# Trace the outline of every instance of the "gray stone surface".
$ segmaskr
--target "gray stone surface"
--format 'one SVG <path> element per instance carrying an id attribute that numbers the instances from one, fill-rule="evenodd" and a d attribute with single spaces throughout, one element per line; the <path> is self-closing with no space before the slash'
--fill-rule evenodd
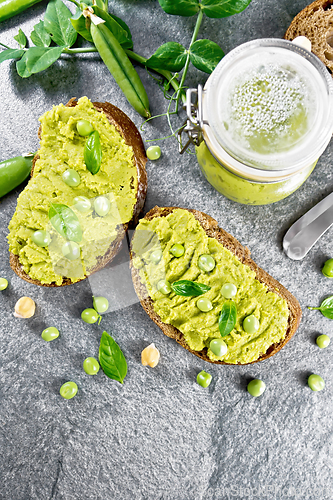
<path id="1" fill-rule="evenodd" d="M 332 348 L 321 350 L 314 344 L 317 333 L 331 334 L 332 323 L 318 312 L 309 312 L 305 306 L 319 304 L 322 298 L 332 293 L 332 283 L 320 274 L 320 266 L 332 253 L 332 231 L 328 232 L 302 262 L 292 262 L 282 253 L 281 242 L 286 229 L 308 209 L 333 190 L 333 143 L 326 150 L 309 180 L 293 196 L 271 206 L 249 207 L 234 203 L 222 197 L 202 178 L 194 155 L 178 156 L 174 140 L 161 141 L 163 155 L 159 161 L 148 163 L 149 185 L 146 210 L 157 204 L 192 207 L 210 214 L 228 231 L 251 249 L 254 260 L 291 290 L 300 300 L 304 313 L 302 324 L 292 341 L 276 356 L 257 365 L 238 367 L 211 366 L 193 356 L 161 333 L 138 304 L 107 314 L 101 324 L 120 344 L 128 361 L 128 375 L 123 386 L 100 373 L 95 377 L 88 377 L 81 368 L 85 356 L 97 356 L 102 327 L 82 324 L 80 310 L 91 305 L 91 292 L 88 281 L 60 289 L 40 288 L 24 282 L 9 269 L 6 239 L 7 227 L 14 210 L 19 189 L 2 199 L 0 205 L 0 275 L 9 279 L 11 285 L 1 294 L 0 391 L 0 500 L 76 500 L 101 499 L 142 500 L 291 499 L 330 500 L 333 492 Z M 0 65 L 0 160 L 37 148 L 38 117 L 52 105 L 67 101 L 72 96 L 88 95 L 93 100 L 108 100 L 119 106 L 140 126 L 141 120 L 119 92 L 102 62 L 94 55 L 66 57 L 43 73 L 24 80 L 18 77 L 13 63 L 6 62 Z M 245 12 L 230 19 L 205 20 L 199 37 L 215 39 L 227 52 L 242 42 L 261 37 L 282 37 L 294 15 L 307 4 L 307 0 L 254 0 Z M 195 20 L 165 15 L 154 0 L 121 0 L 109 2 L 113 12 L 124 18 L 132 29 L 136 51 L 147 57 L 162 43 L 173 39 L 188 45 Z M 0 41 L 11 45 L 20 25 L 27 34 L 43 15 L 47 2 L 42 2 L 19 16 L 0 24 Z M 140 67 L 139 71 L 149 94 L 153 114 L 162 113 L 167 105 L 156 83 Z M 35 318 L 24 321 L 13 317 L 14 304 L 21 295 L 31 296 L 38 304 Z M 141 348 L 154 341 L 162 353 L 160 364 L 153 370 L 140 366 Z M 143 138 L 147 140 L 168 135 L 168 128 L 163 118 L 144 126 Z M 264 379 L 268 388 L 261 398 L 252 398 L 246 391 L 247 382 L 252 376 Z M 66 380 L 77 381 L 79 393 L 71 402 L 59 397 L 59 387 Z M 312 372 L 320 374 L 326 380 L 326 389 L 314 394 L 306 385 L 307 376 Z M 53 343 L 44 343 L 40 337 L 43 327 L 58 326 L 62 336 Z M 196 374 L 204 368 L 214 376 L 211 386 L 205 391 L 195 383 Z M 198 71 L 190 71 L 189 84 L 205 83 L 205 75 Z"/>

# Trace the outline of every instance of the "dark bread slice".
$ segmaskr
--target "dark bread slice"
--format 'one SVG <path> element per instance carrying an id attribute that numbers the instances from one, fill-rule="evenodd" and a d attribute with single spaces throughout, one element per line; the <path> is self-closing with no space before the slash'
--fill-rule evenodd
<path id="1" fill-rule="evenodd" d="M 281 297 L 286 300 L 289 310 L 289 316 L 288 325 L 285 337 L 279 343 L 271 345 L 265 354 L 264 352 L 257 360 L 246 364 L 250 364 L 267 359 L 276 353 L 289 341 L 296 331 L 300 323 L 302 315 L 302 311 L 299 303 L 295 297 L 282 285 L 256 264 L 250 257 L 250 252 L 247 247 L 243 247 L 237 239 L 218 226 L 217 221 L 210 216 L 202 212 L 191 209 L 186 209 L 194 215 L 201 225 L 209 237 L 214 238 L 237 257 L 240 262 L 249 266 L 256 274 L 256 278 L 262 283 L 267 286 L 268 290 L 278 294 Z M 200 358 L 212 363 L 219 364 L 231 364 L 220 361 L 212 361 L 207 355 L 207 347 L 200 351 L 193 351 L 187 344 L 182 333 L 178 329 L 171 325 L 163 323 L 161 319 L 154 310 L 152 300 L 148 295 L 145 285 L 141 281 L 138 270 L 133 265 L 131 260 L 131 270 L 134 287 L 140 301 L 144 309 L 150 317 L 161 329 L 165 335 L 176 340 L 182 346 Z M 144 218 L 150 220 L 156 217 L 164 217 L 179 207 L 158 207 L 156 206 L 146 214 Z M 131 254 L 132 259 L 135 256 Z"/>
<path id="2" fill-rule="evenodd" d="M 305 36 L 311 41 L 312 47 L 312 51 L 327 67 L 332 74 L 333 72 L 333 0 L 316 0 L 301 11 L 293 20 L 285 34 L 284 38 L 291 41 L 299 36 Z"/>
<path id="3" fill-rule="evenodd" d="M 118 228 L 118 233 L 117 237 L 111 244 L 106 254 L 98 258 L 97 264 L 90 270 L 89 275 L 90 275 L 106 266 L 116 255 L 120 249 L 124 237 L 129 226 L 136 225 L 144 206 L 147 190 L 147 175 L 145 167 L 147 159 L 142 139 L 135 125 L 125 113 L 115 106 L 107 102 L 103 103 L 97 102 L 92 102 L 97 111 L 104 113 L 111 124 L 115 126 L 124 139 L 127 145 L 133 147 L 133 160 L 136 166 L 138 179 L 138 184 L 136 196 L 136 203 L 133 210 L 133 215 L 132 220 Z M 25 281 L 41 286 L 52 287 L 56 287 L 60 285 L 54 283 L 48 284 L 43 284 L 39 281 L 31 278 L 24 270 L 17 255 L 10 253 L 10 266 L 15 273 Z M 77 103 L 76 99 L 72 98 L 66 105 L 68 107 L 74 107 Z M 69 285 L 73 282 L 68 278 L 64 278 L 61 286 Z M 31 176 L 33 176 L 34 166 L 38 158 L 37 154 L 34 158 Z M 41 126 L 38 132 L 39 140 L 41 137 Z"/>

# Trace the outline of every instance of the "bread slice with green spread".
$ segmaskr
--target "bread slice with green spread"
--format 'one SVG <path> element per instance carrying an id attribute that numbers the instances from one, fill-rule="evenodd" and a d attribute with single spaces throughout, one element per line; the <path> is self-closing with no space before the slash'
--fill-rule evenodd
<path id="1" fill-rule="evenodd" d="M 145 311 L 167 336 L 172 338 L 192 353 L 208 362 L 222 364 L 250 364 L 266 359 L 278 352 L 291 338 L 299 326 L 302 314 L 300 306 L 296 298 L 277 281 L 257 265 L 250 257 L 250 251 L 239 243 L 235 238 L 219 227 L 216 220 L 202 212 L 174 207 L 155 207 L 139 222 L 133 237 L 131 247 L 131 266 L 134 288 Z M 227 346 L 227 353 L 222 356 L 216 356 L 209 347 L 213 339 L 221 339 L 219 320 L 222 308 L 232 301 L 237 311 L 233 330 L 222 338 Z M 184 280 L 205 285 L 209 289 L 199 297 L 178 295 L 168 288 L 162 291 L 159 284 L 167 281 L 169 285 Z M 244 330 L 244 320 L 250 316 L 256 316 L 259 326 L 256 332 L 248 333 Z M 213 269 L 208 271 L 201 268 L 199 262 L 201 255 L 208 255 L 214 259 Z M 231 299 L 225 298 L 221 292 L 223 286 L 228 283 L 236 287 L 236 295 Z M 211 310 L 204 312 L 198 308 L 198 299 L 203 297 L 211 303 Z M 176 244 L 179 252 L 173 252 Z"/>
<path id="2" fill-rule="evenodd" d="M 51 287 L 67 285 L 80 281 L 103 267 L 112 260 L 119 250 L 129 224 L 136 223 L 144 205 L 147 190 L 146 157 L 142 139 L 135 125 L 121 110 L 109 103 L 91 102 L 86 96 L 78 100 L 71 99 L 66 106 L 60 105 L 45 113 L 40 119 L 41 124 L 39 129 L 40 147 L 34 159 L 32 174 L 28 184 L 18 198 L 16 211 L 9 225 L 10 266 L 23 279 L 33 284 Z M 99 172 L 93 174 L 86 166 L 85 148 L 88 137 L 78 134 L 77 124 L 81 119 L 90 123 L 94 131 L 98 132 L 102 155 Z M 36 243 L 36 235 L 41 231 L 48 236 L 48 245 Z M 76 183 L 68 182 L 64 176 L 69 171 L 76 176 Z M 105 206 L 102 213 L 98 208 L 103 202 Z"/>

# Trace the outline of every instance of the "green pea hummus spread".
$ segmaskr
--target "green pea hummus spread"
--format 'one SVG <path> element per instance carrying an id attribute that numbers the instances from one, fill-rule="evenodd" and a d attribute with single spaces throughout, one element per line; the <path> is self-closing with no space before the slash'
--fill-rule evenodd
<path id="1" fill-rule="evenodd" d="M 133 151 L 103 113 L 97 111 L 87 97 L 82 97 L 75 107 L 55 106 L 41 117 L 41 140 L 38 152 L 39 158 L 35 165 L 33 175 L 24 191 L 19 196 L 15 213 L 10 223 L 8 239 L 10 251 L 17 256 L 24 270 L 31 278 L 39 281 L 43 284 L 55 283 L 61 285 L 64 277 L 69 278 L 74 282 L 84 278 L 98 262 L 98 258 L 104 255 L 117 236 L 121 224 L 131 221 L 135 204 L 138 183 L 136 166 L 133 160 Z M 51 226 L 48 215 L 51 203 L 65 205 L 71 208 L 79 220 L 83 235 L 80 243 L 80 258 L 72 261 L 64 257 L 61 251 L 62 245 L 67 241 Z M 99 133 L 102 150 L 102 161 L 100 171 L 93 176 L 86 167 L 84 160 L 84 147 L 86 138 L 79 135 L 76 129 L 77 120 L 88 120 Z M 53 239 L 48 247 L 39 247 L 32 241 L 31 236 L 37 230 L 47 230 Z M 111 206 L 109 213 L 101 218 L 94 210 L 94 201 L 99 195 L 109 199 Z M 76 187 L 70 187 L 63 181 L 62 176 L 67 169 L 73 169 L 80 175 L 80 184 Z M 86 214 L 75 210 L 73 199 L 82 195 L 91 201 L 92 207 Z"/>
<path id="2" fill-rule="evenodd" d="M 173 325 L 182 332 L 187 343 L 192 350 L 200 351 L 207 347 L 207 354 L 211 360 L 221 360 L 233 364 L 243 364 L 257 360 L 272 344 L 277 343 L 285 337 L 289 315 L 289 311 L 286 301 L 277 294 L 270 291 L 255 278 L 255 272 L 248 266 L 241 263 L 234 255 L 215 239 L 208 237 L 201 225 L 189 211 L 177 209 L 165 217 L 156 217 L 150 220 L 142 219 L 137 228 L 133 241 L 134 265 L 139 271 L 140 277 L 153 301 L 155 311 L 161 318 L 164 323 Z M 234 329 L 224 339 L 228 347 L 227 353 L 222 357 L 217 357 L 209 348 L 210 340 L 220 337 L 218 319 L 223 305 L 227 300 L 221 294 L 221 288 L 226 283 L 233 283 L 237 288 L 237 293 L 234 299 L 237 309 L 237 320 Z M 201 312 L 196 305 L 198 297 L 186 297 L 177 295 L 173 292 L 166 295 L 157 290 L 157 283 L 164 278 L 171 283 L 180 280 L 189 280 L 208 285 L 212 288 L 200 297 L 206 297 L 212 302 L 213 308 L 210 312 Z M 201 271 L 198 266 L 198 260 L 201 254 L 210 254 L 215 260 L 217 266 L 210 272 Z M 242 327 L 243 321 L 248 315 L 254 315 L 260 322 L 259 330 L 252 334 L 246 333 Z M 170 248 L 176 243 L 184 245 L 185 252 L 182 257 L 176 258 L 170 252 Z M 160 263 L 155 264 L 148 259 L 151 252 L 160 248 L 164 252 Z"/>

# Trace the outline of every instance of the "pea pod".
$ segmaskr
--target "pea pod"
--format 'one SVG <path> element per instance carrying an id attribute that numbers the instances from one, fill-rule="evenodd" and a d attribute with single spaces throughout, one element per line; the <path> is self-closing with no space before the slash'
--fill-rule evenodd
<path id="1" fill-rule="evenodd" d="M 139 76 L 127 56 L 124 50 L 109 29 L 103 24 L 95 25 L 91 22 L 91 35 L 95 45 L 101 57 L 120 88 L 129 102 L 134 108 L 138 112 L 145 117 L 150 117 L 149 104 L 148 97 Z"/>
<path id="2" fill-rule="evenodd" d="M 34 154 L 28 157 L 19 156 L 5 161 L 0 163 L 0 198 L 5 195 L 18 186 L 28 177 L 31 171 L 33 159 Z"/>
<path id="3" fill-rule="evenodd" d="M 42 0 L 0 0 L 0 22 L 5 20 L 16 15 L 25 10 L 31 6 L 41 1 Z"/>

